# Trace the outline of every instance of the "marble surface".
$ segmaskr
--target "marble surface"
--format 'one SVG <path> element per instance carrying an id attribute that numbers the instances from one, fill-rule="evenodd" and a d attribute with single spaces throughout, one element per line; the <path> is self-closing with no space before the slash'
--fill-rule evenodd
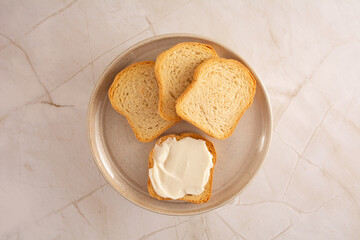
<path id="1" fill-rule="evenodd" d="M 360 56 L 360 2 L 355 0 L 285 1 L 203 1 L 199 0 L 159 1 L 138 0 L 134 1 L 57 0 L 51 1 L 2 0 L 0 6 L 0 239 L 358 239 L 360 235 Z M 272 104 L 274 119 L 273 139 L 267 159 L 256 176 L 240 196 L 228 204 L 214 211 L 196 216 L 180 217 L 159 215 L 137 207 L 116 193 L 100 174 L 92 158 L 87 141 L 86 118 L 88 101 L 95 83 L 106 66 L 127 47 L 151 36 L 174 32 L 198 33 L 228 46 L 244 58 L 255 69 L 267 88 Z"/>

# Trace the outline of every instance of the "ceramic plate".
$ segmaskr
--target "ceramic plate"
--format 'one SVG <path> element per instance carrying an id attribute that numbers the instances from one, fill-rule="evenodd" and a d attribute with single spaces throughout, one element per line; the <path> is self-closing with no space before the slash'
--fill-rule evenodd
<path id="1" fill-rule="evenodd" d="M 106 179 L 117 192 L 130 201 L 146 209 L 159 213 L 175 215 L 187 215 L 205 212 L 218 207 L 228 202 L 239 194 L 260 167 L 266 155 L 270 143 L 272 130 L 272 120 L 270 104 L 264 86 L 256 74 L 244 60 L 232 51 L 218 43 L 198 36 L 186 34 L 172 34 L 154 37 L 138 43 L 121 54 L 109 65 L 100 78 L 94 90 L 89 104 L 88 117 L 88 124 L 89 140 L 93 156 L 98 167 Z M 162 135 L 190 132 L 198 133 L 214 143 L 218 157 L 214 172 L 212 196 L 206 204 L 195 204 L 179 201 L 161 201 L 151 198 L 147 191 L 148 169 L 148 157 L 150 150 L 154 147 L 155 141 L 148 143 L 140 143 L 134 135 L 130 126 L 125 118 L 112 109 L 107 94 L 109 88 L 116 74 L 129 65 L 135 62 L 149 60 L 155 60 L 158 54 L 178 43 L 190 41 L 200 42 L 212 45 L 220 57 L 235 59 L 243 63 L 251 70 L 257 81 L 256 95 L 252 105 L 245 113 L 239 122 L 232 136 L 224 140 L 218 140 L 208 136 L 200 130 L 182 120 Z"/>

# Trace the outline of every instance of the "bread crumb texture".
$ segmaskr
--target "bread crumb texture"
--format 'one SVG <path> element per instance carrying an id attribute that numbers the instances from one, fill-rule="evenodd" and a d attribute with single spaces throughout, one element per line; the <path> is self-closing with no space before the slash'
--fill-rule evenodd
<path id="1" fill-rule="evenodd" d="M 154 66 L 154 61 L 146 61 L 132 64 L 121 71 L 115 78 L 108 92 L 109 97 L 112 107 L 119 113 L 126 117 L 134 132 L 139 141 L 144 142 L 148 142 L 153 140 L 166 130 L 176 123 L 175 122 L 164 120 L 158 113 L 158 106 L 159 98 L 157 81 L 155 77 Z"/>
<path id="2" fill-rule="evenodd" d="M 180 117 L 196 126 L 212 137 L 220 139 L 224 139 L 230 136 L 233 132 L 238 122 L 243 114 L 252 104 L 256 89 L 256 82 L 249 69 L 239 62 L 233 59 L 213 58 L 203 62 L 196 70 L 194 74 L 194 80 L 180 97 L 177 101 L 176 109 L 177 113 Z"/>
<path id="3" fill-rule="evenodd" d="M 157 57 L 155 65 L 155 71 L 158 82 L 160 98 L 159 111 L 160 115 L 165 119 L 170 120 L 178 120 L 180 119 L 176 112 L 175 106 L 178 98 L 188 86 L 192 82 L 195 68 L 204 61 L 210 58 L 217 57 L 215 50 L 210 45 L 194 42 L 183 42 L 185 43 L 180 43 L 162 53 Z"/>

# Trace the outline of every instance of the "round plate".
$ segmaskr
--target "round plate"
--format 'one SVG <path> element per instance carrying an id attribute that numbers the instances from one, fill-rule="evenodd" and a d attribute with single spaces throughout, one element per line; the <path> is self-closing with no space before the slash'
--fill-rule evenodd
<path id="1" fill-rule="evenodd" d="M 107 68 L 100 78 L 90 100 L 88 114 L 88 126 L 89 140 L 93 156 L 98 167 L 106 179 L 117 192 L 132 202 L 146 209 L 159 213 L 175 215 L 187 215 L 205 212 L 221 206 L 238 195 L 260 167 L 266 155 L 270 143 L 272 130 L 272 119 L 270 103 L 264 87 L 262 83 L 256 74 L 243 59 L 227 48 L 213 41 L 195 35 L 183 34 L 167 34 L 145 40 L 128 49 L 114 60 Z M 198 133 L 214 143 L 218 156 L 214 172 L 212 196 L 208 202 L 203 204 L 195 204 L 179 201 L 160 201 L 150 197 L 147 190 L 148 170 L 148 156 L 156 141 L 144 143 L 138 141 L 125 117 L 117 113 L 111 106 L 107 93 L 110 86 L 114 79 L 115 75 L 127 66 L 135 62 L 149 60 L 155 60 L 158 54 L 180 42 L 190 42 L 190 41 L 206 43 L 214 47 L 220 57 L 236 59 L 246 65 L 252 72 L 257 82 L 256 94 L 253 104 L 245 113 L 239 122 L 233 134 L 228 138 L 224 140 L 215 139 L 208 136 L 200 130 L 184 121 L 177 123 L 162 135 L 187 132 Z"/>

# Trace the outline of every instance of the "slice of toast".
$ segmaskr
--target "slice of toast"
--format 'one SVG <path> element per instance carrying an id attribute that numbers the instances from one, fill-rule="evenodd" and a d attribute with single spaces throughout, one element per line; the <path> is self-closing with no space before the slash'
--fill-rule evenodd
<path id="1" fill-rule="evenodd" d="M 194 80 L 179 98 L 176 105 L 177 114 L 183 119 L 189 122 L 199 128 L 212 137 L 220 139 L 225 139 L 231 135 L 244 112 L 249 108 L 253 101 L 256 89 L 256 82 L 249 69 L 239 62 L 232 59 L 215 58 L 204 61 L 197 69 L 194 74 Z"/>
<path id="2" fill-rule="evenodd" d="M 155 77 L 154 66 L 154 61 L 147 61 L 135 63 L 127 67 L 117 74 L 108 92 L 108 94 L 112 107 L 119 113 L 126 117 L 137 139 L 142 142 L 148 142 L 155 139 L 166 130 L 176 123 L 175 122 L 164 120 L 158 113 L 158 103 L 159 99 L 157 81 Z"/>
<path id="3" fill-rule="evenodd" d="M 213 157 L 212 159 L 213 165 L 213 166 L 210 170 L 210 174 L 209 179 L 207 183 L 204 188 L 204 190 L 201 194 L 197 195 L 186 195 L 183 197 L 176 200 L 181 200 L 190 202 L 195 203 L 204 203 L 208 201 L 210 199 L 212 190 L 212 185 L 214 169 L 217 157 L 214 145 L 209 141 L 205 138 L 197 134 L 191 133 L 182 133 L 184 134 L 177 135 L 173 134 L 165 136 L 162 137 L 157 140 L 156 145 L 160 144 L 170 137 L 175 137 L 177 141 L 183 138 L 187 137 L 191 137 L 196 139 L 200 139 L 204 140 L 209 151 Z M 164 198 L 158 195 L 152 185 L 150 178 L 148 176 L 148 191 L 151 196 L 157 199 L 162 200 L 173 200 L 169 198 Z M 149 156 L 149 164 L 148 168 L 150 169 L 153 167 L 154 163 L 153 158 L 152 159 L 153 154 L 154 148 L 153 148 Z"/>
<path id="4" fill-rule="evenodd" d="M 180 43 L 165 51 L 157 57 L 155 65 L 155 72 L 158 82 L 160 99 L 159 102 L 159 113 L 164 119 L 172 121 L 180 120 L 179 116 L 177 116 L 175 107 L 176 101 L 193 79 L 194 72 L 197 66 L 207 59 L 217 57 L 217 53 L 215 51 L 210 45 L 194 42 L 183 42 L 185 43 Z"/>

